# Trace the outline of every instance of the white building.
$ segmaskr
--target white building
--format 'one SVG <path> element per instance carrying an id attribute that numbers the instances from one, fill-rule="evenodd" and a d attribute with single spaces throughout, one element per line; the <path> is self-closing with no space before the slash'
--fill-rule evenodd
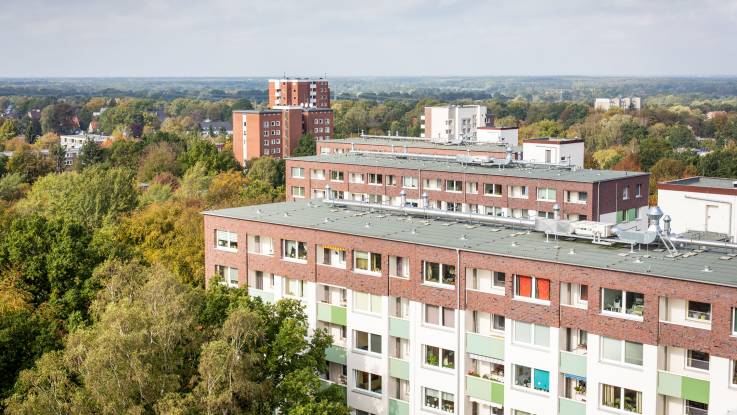
<path id="1" fill-rule="evenodd" d="M 110 136 L 82 133 L 84 134 L 66 135 L 60 135 L 60 145 L 67 150 L 76 150 L 81 149 L 85 142 L 91 140 L 100 144 L 110 138 Z"/>
<path id="2" fill-rule="evenodd" d="M 619 108 L 625 110 L 641 110 L 641 97 L 618 97 L 616 98 L 596 98 L 594 106 L 596 110 L 607 111 L 612 108 Z"/>
<path id="3" fill-rule="evenodd" d="M 447 105 L 449 106 L 424 107 L 424 115 L 421 116 L 421 124 L 422 136 L 428 139 L 438 141 L 450 141 L 463 139 L 472 140 L 477 140 L 477 128 L 487 126 L 487 107 L 480 105 Z"/>
<path id="4" fill-rule="evenodd" d="M 737 179 L 698 177 L 692 177 L 658 184 L 658 203 L 664 213 L 672 218 L 671 231 L 675 233 L 694 232 L 710 232 L 728 235 L 730 239 L 734 241 L 737 234 Z"/>
<path id="5" fill-rule="evenodd" d="M 523 160 L 526 161 L 540 163 L 568 164 L 583 168 L 584 164 L 584 139 L 553 138 L 549 137 L 545 138 L 528 139 L 523 142 Z"/>
<path id="6" fill-rule="evenodd" d="M 476 141 L 480 143 L 497 143 L 506 144 L 514 146 L 518 145 L 518 127 L 503 127 L 483 126 L 477 128 L 476 135 Z"/>

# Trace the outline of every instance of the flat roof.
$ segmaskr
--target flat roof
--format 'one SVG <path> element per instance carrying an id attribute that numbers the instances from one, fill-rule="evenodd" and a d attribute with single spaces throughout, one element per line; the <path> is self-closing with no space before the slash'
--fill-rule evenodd
<path id="1" fill-rule="evenodd" d="M 232 208 L 204 212 L 204 215 L 245 220 L 271 224 L 282 225 L 414 244 L 555 263 L 712 284 L 737 288 L 737 258 L 716 250 L 692 251 L 692 255 L 669 258 L 667 250 L 636 250 L 633 254 L 626 245 L 605 246 L 597 245 L 585 240 L 570 238 L 561 238 L 555 243 L 552 238 L 548 242 L 544 233 L 476 223 L 424 218 L 386 211 L 330 206 L 319 200 L 309 200 Z M 710 272 L 703 271 L 707 265 L 711 268 Z"/>
<path id="2" fill-rule="evenodd" d="M 707 188 L 718 189 L 732 189 L 737 191 L 737 187 L 733 184 L 737 182 L 737 178 L 733 179 L 725 178 L 719 178 L 698 176 L 689 178 L 675 180 L 661 183 L 670 186 L 683 186 Z"/>
<path id="3" fill-rule="evenodd" d="M 416 139 L 388 138 L 370 138 L 353 137 L 349 138 L 324 140 L 319 142 L 370 145 L 381 145 L 401 147 L 404 146 L 415 148 L 439 149 L 481 151 L 506 152 L 507 145 L 500 143 L 483 143 L 449 144 L 439 143 L 418 137 Z M 519 148 L 512 146 L 513 151 L 519 151 Z"/>
<path id="4" fill-rule="evenodd" d="M 406 157 L 387 155 L 345 153 L 343 154 L 329 154 L 303 157 L 287 158 L 291 160 L 336 164 L 357 165 L 375 167 L 398 168 L 417 170 L 477 174 L 495 176 L 514 177 L 571 182 L 594 183 L 615 180 L 624 178 L 649 175 L 649 173 L 603 170 L 582 169 L 570 170 L 542 166 L 530 167 L 523 167 L 518 165 L 502 168 L 494 166 L 469 165 L 453 161 L 421 159 L 422 155 L 410 155 Z"/>
<path id="5" fill-rule="evenodd" d="M 541 137 L 537 138 L 525 139 L 522 143 L 537 143 L 558 144 L 558 145 L 563 144 L 584 143 L 585 141 L 579 138 L 568 138 L 546 137 Z"/>

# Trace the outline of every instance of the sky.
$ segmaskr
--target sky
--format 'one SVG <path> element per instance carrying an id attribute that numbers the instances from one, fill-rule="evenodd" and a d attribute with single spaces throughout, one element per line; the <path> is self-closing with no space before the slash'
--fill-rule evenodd
<path id="1" fill-rule="evenodd" d="M 308 76 L 526 76 L 530 75 L 651 76 L 692 76 L 737 75 L 737 0 L 359 0 L 262 0 L 0 0 L 0 37 L 3 41 L 0 77 L 195 77 Z"/>

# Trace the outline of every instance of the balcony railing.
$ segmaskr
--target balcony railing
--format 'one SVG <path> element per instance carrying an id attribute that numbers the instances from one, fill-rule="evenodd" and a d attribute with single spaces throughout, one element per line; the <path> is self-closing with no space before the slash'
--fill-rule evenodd
<path id="1" fill-rule="evenodd" d="M 708 410 L 703 409 L 689 406 L 686 406 L 686 415 L 708 415 Z"/>
<path id="2" fill-rule="evenodd" d="M 688 367 L 707 371 L 709 370 L 710 365 L 709 361 L 707 361 L 699 359 L 692 358 L 688 358 Z"/>

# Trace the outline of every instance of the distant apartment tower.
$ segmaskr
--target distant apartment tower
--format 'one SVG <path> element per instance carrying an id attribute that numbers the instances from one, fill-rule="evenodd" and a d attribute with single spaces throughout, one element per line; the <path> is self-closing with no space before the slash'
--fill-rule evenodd
<path id="1" fill-rule="evenodd" d="M 616 98 L 597 98 L 595 101 L 595 110 L 607 111 L 612 108 L 618 108 L 624 110 L 641 110 L 641 97 L 618 97 Z"/>
<path id="2" fill-rule="evenodd" d="M 422 135 L 426 138 L 432 140 L 449 141 L 463 139 L 476 140 L 478 128 L 487 126 L 487 107 L 480 105 L 448 105 L 446 106 L 424 107 L 424 113 L 421 117 L 421 125 Z"/>
<path id="3" fill-rule="evenodd" d="M 321 78 L 317 79 L 301 78 L 286 78 L 282 79 L 273 79 L 269 80 L 269 107 L 272 108 L 278 106 L 297 106 L 315 108 L 330 108 L 330 92 L 328 81 Z"/>

